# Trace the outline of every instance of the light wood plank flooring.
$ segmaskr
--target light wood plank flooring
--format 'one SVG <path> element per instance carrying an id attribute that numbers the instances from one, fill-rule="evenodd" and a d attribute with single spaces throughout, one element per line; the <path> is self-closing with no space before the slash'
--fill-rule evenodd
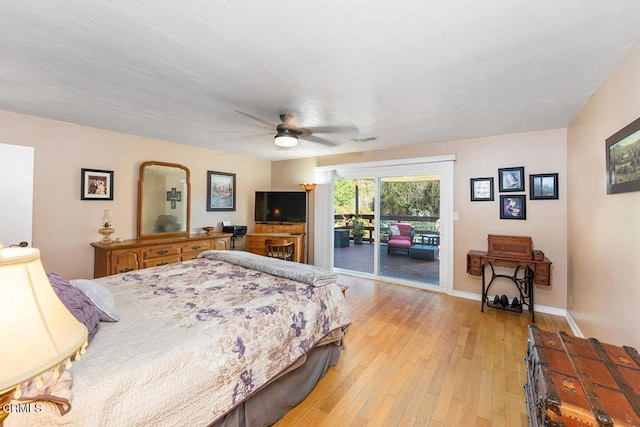
<path id="1" fill-rule="evenodd" d="M 527 377 L 524 361 L 529 313 L 517 314 L 485 308 L 485 313 L 480 313 L 480 302 L 351 276 L 341 276 L 339 283 L 349 286 L 346 296 L 352 314 L 353 322 L 346 337 L 346 347 L 337 366 L 331 368 L 308 397 L 277 423 L 275 427 L 298 426 L 501 426 L 513 427 L 529 425 L 523 387 Z M 536 323 L 541 329 L 571 331 L 565 319 L 561 317 L 536 313 Z"/>

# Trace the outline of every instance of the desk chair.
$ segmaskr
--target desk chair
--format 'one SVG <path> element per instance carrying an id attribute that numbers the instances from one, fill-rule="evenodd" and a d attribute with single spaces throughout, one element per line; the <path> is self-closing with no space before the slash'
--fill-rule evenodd
<path id="1" fill-rule="evenodd" d="M 289 261 L 293 261 L 293 255 L 294 243 L 288 241 L 284 239 L 266 239 L 265 242 L 265 252 L 266 256 L 271 257 L 277 258 Z"/>

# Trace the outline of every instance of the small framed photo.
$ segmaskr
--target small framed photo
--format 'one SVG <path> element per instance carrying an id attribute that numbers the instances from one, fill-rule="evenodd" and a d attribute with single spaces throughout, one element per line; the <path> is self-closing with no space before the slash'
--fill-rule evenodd
<path id="1" fill-rule="evenodd" d="M 529 199 L 532 200 L 558 199 L 558 173 L 549 173 L 547 174 L 533 174 L 529 176 L 529 182 L 530 192 Z"/>
<path id="2" fill-rule="evenodd" d="M 223 172 L 207 171 L 207 211 L 236 211 L 236 174 Z"/>
<path id="3" fill-rule="evenodd" d="M 493 177 L 487 177 L 485 178 L 470 178 L 471 196 L 471 201 L 494 201 L 494 181 Z"/>
<path id="4" fill-rule="evenodd" d="M 500 219 L 515 219 L 526 220 L 526 195 L 500 195 Z"/>
<path id="5" fill-rule="evenodd" d="M 502 168 L 498 170 L 499 188 L 499 192 L 511 192 L 524 191 L 524 167 L 514 167 L 510 168 Z"/>
<path id="6" fill-rule="evenodd" d="M 113 200 L 114 171 L 87 169 L 83 168 L 81 171 L 81 200 Z"/>

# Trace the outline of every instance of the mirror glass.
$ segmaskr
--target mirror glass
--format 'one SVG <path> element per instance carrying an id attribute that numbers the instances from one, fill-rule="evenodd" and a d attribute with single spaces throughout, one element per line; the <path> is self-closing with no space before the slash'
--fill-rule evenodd
<path id="1" fill-rule="evenodd" d="M 146 162 L 141 165 L 140 170 L 138 197 L 138 238 L 152 237 L 189 236 L 190 202 L 190 173 L 187 167 L 177 164 L 158 162 Z"/>

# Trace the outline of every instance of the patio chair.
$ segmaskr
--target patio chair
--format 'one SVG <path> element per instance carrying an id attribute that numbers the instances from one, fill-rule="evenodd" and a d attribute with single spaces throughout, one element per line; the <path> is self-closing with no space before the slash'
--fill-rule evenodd
<path id="1" fill-rule="evenodd" d="M 387 245 L 387 253 L 390 254 L 393 250 L 405 252 L 405 253 L 409 254 L 409 248 L 412 246 L 415 233 L 415 229 L 411 224 L 405 223 L 391 223 L 388 228 L 388 233 L 389 239 Z"/>

